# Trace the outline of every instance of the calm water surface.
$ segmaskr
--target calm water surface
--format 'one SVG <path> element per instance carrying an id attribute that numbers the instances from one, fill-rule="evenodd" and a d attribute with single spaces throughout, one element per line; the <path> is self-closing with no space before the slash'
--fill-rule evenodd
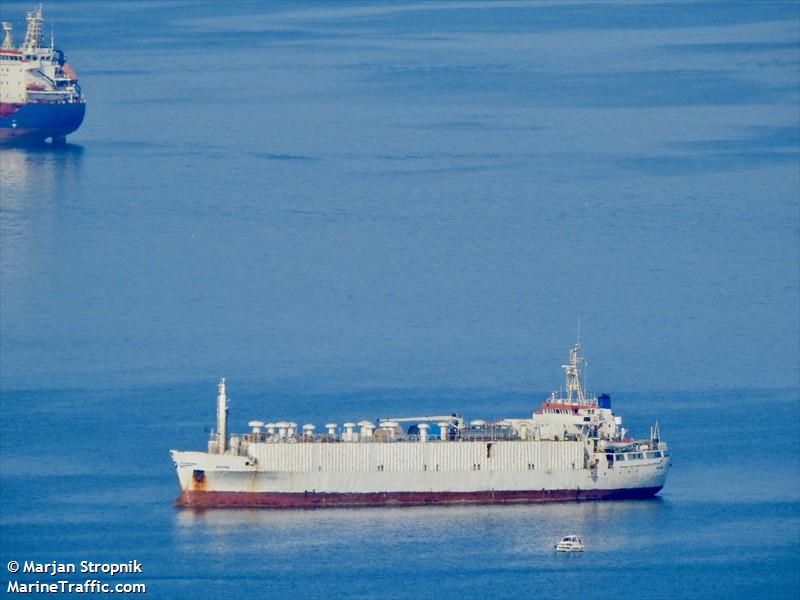
<path id="1" fill-rule="evenodd" d="M 231 595 L 507 598 L 595 594 L 658 597 L 797 597 L 800 593 L 800 397 L 799 90 L 800 10 L 795 2 L 602 3 L 342 3 L 66 2 L 44 6 L 88 99 L 87 120 L 65 149 L 5 149 L 0 152 L 0 412 L 0 580 L 5 590 L 7 560 L 142 560 L 149 596 L 169 598 Z M 203 448 L 213 414 L 216 377 L 228 376 L 235 430 L 253 418 L 343 422 L 403 412 L 459 410 L 469 418 L 524 415 L 561 382 L 560 370 L 580 318 L 591 390 L 611 392 L 626 425 L 642 436 L 656 418 L 674 449 L 674 469 L 656 501 L 532 506 L 282 512 L 236 511 L 178 512 L 170 506 L 178 491 L 168 449 Z M 578 556 L 555 556 L 553 541 L 573 531 L 584 536 L 590 551 Z M 19 42 L 27 4 L 2 2 L 2 21 L 13 21 Z"/>

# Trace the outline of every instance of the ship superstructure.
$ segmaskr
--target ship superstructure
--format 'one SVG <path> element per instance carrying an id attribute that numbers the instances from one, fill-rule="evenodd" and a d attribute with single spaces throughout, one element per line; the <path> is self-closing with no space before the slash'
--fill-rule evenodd
<path id="1" fill-rule="evenodd" d="M 566 393 L 554 394 L 529 417 L 467 421 L 460 415 L 393 417 L 372 421 L 329 423 L 319 430 L 311 422 L 300 427 L 295 421 L 251 421 L 249 433 L 227 434 L 228 405 L 225 378 L 218 381 L 217 428 L 211 435 L 206 452 L 171 451 L 182 492 L 175 505 L 183 507 L 235 506 L 294 507 L 405 505 L 448 503 L 499 503 L 652 497 L 663 488 L 670 464 L 670 452 L 655 423 L 646 439 L 629 439 L 620 418 L 612 413 L 610 396 L 587 397 L 581 378 L 582 359 L 579 344 L 572 348 L 566 369 Z"/>
<path id="2" fill-rule="evenodd" d="M 55 42 L 52 36 L 48 46 L 44 39 L 42 5 L 27 13 L 27 27 L 24 41 L 20 47 L 14 47 L 12 24 L 2 22 L 3 40 L 0 49 L 0 143 L 23 143 L 40 142 L 50 138 L 54 144 L 64 144 L 67 135 L 73 133 L 82 123 L 85 113 L 85 101 L 75 72 L 65 60 L 63 52 L 55 47 Z"/>

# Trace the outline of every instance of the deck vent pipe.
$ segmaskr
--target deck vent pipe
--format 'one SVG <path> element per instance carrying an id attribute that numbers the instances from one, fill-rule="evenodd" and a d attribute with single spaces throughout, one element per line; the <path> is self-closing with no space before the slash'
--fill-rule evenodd
<path id="1" fill-rule="evenodd" d="M 394 439 L 396 434 L 399 427 L 399 423 L 394 421 L 384 421 L 380 423 L 380 428 L 385 431 L 386 431 L 387 439 Z"/>
<path id="2" fill-rule="evenodd" d="M 428 441 L 428 430 L 431 424 L 427 423 L 421 423 L 418 425 L 419 433 L 419 440 L 424 443 Z"/>
<path id="3" fill-rule="evenodd" d="M 368 440 L 372 438 L 373 431 L 375 427 L 371 421 L 362 421 L 357 424 L 361 427 L 360 432 L 361 439 Z"/>

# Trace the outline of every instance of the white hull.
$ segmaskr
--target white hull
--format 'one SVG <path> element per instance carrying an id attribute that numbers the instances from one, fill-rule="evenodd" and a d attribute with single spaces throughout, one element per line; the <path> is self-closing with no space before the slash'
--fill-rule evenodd
<path id="1" fill-rule="evenodd" d="M 571 351 L 567 372 L 567 397 L 552 396 L 531 418 L 504 419 L 492 422 L 477 420 L 467 424 L 460 415 L 403 417 L 380 420 L 378 427 L 369 421 L 344 423 L 342 432 L 335 423 L 325 424 L 326 434 L 316 434 L 316 425 L 282 421 L 266 423 L 257 420 L 249 422 L 251 433 L 228 435 L 227 426 L 228 407 L 225 380 L 219 380 L 217 402 L 217 429 L 209 441 L 208 452 L 171 451 L 183 493 L 175 504 L 188 507 L 237 506 L 297 507 L 447 503 L 492 503 L 649 497 L 659 492 L 665 482 L 670 462 L 668 446 L 661 441 L 657 423 L 646 440 L 627 439 L 619 417 L 612 414 L 609 395 L 586 399 L 578 372 L 583 363 L 577 344 Z"/>
<path id="2" fill-rule="evenodd" d="M 669 467 L 669 458 L 647 459 L 609 466 L 603 454 L 589 454 L 582 442 L 505 441 L 492 443 L 487 458 L 487 442 L 441 442 L 389 444 L 382 443 L 332 444 L 251 444 L 247 456 L 172 451 L 182 491 L 265 493 L 328 493 L 361 494 L 405 492 L 487 492 L 541 490 L 609 490 L 663 487 Z M 599 461 L 595 469 L 595 456 Z"/>

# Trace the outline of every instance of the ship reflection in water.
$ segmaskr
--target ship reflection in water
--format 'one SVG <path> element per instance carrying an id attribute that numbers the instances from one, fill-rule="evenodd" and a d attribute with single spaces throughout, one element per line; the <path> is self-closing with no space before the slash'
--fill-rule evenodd
<path id="1" fill-rule="evenodd" d="M 3 207 L 8 208 L 16 205 L 24 200 L 23 194 L 33 188 L 39 192 L 36 196 L 42 197 L 44 191 L 57 192 L 59 187 L 79 184 L 79 168 L 85 148 L 79 144 L 68 143 L 62 146 L 54 146 L 42 143 L 23 147 L 11 146 L 0 146 L 0 182 L 3 191 L 2 198 Z"/>
<path id="2" fill-rule="evenodd" d="M 347 547 L 371 549 L 370 555 L 383 556 L 399 545 L 413 545 L 424 539 L 424 554 L 437 554 L 437 546 L 461 545 L 466 553 L 479 553 L 484 543 L 499 556 L 540 557 L 547 560 L 552 554 L 552 539 L 559 539 L 565 529 L 580 531 L 583 538 L 592 540 L 592 552 L 609 554 L 639 550 L 645 552 L 652 543 L 651 535 L 670 536 L 662 527 L 670 512 L 670 503 L 659 497 L 644 501 L 639 500 L 606 502 L 536 504 L 493 506 L 482 505 L 320 510 L 289 509 L 280 511 L 267 511 L 256 509 L 193 509 L 174 512 L 173 531 L 176 546 L 188 552 L 200 545 L 215 555 L 258 555 L 261 561 L 292 560 L 290 555 L 312 546 L 324 553 L 350 552 Z"/>
<path id="3" fill-rule="evenodd" d="M 61 196 L 59 189 L 80 190 L 84 146 L 69 143 L 60 148 L 45 144 L 31 147 L 3 147 L 0 151 L 0 206 L 2 210 L 0 221 L 2 227 L 0 261 L 2 265 L 2 285 L 12 284 L 24 287 L 33 273 L 41 273 L 44 265 L 53 260 L 53 255 L 42 240 L 56 240 L 59 224 L 67 217 L 62 213 L 63 207 L 58 201 Z M 5 309 L 10 310 L 12 305 L 6 304 Z"/>

